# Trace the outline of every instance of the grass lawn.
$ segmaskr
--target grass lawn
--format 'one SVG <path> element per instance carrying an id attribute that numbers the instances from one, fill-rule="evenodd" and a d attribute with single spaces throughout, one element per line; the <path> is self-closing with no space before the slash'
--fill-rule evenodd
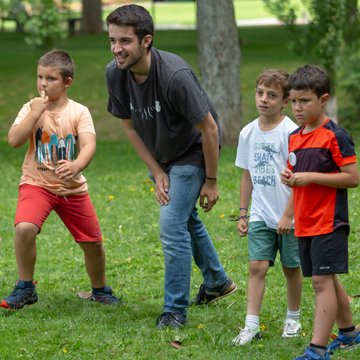
<path id="1" fill-rule="evenodd" d="M 281 334 L 286 308 L 286 288 L 279 261 L 268 273 L 266 290 L 260 320 L 265 327 L 262 341 L 240 348 L 229 345 L 245 318 L 248 269 L 247 240 L 239 238 L 236 232 L 236 223 L 228 221 L 228 217 L 237 213 L 241 171 L 234 166 L 235 148 L 229 147 L 224 149 L 220 162 L 219 174 L 220 200 L 211 212 L 201 216 L 213 240 L 225 269 L 238 286 L 237 292 L 207 308 L 201 307 L 189 309 L 189 324 L 181 331 L 156 331 L 155 318 L 162 312 L 164 267 L 161 245 L 158 236 L 158 208 L 146 168 L 127 141 L 110 142 L 99 141 L 95 158 L 84 173 L 88 180 L 89 190 L 101 224 L 107 256 L 107 283 L 114 287 L 116 295 L 123 297 L 125 304 L 115 309 L 88 302 L 77 297 L 77 291 L 90 291 L 90 285 L 85 271 L 82 252 L 55 214 L 50 215 L 37 239 L 38 255 L 35 273 L 39 302 L 16 312 L 0 310 L 1 359 L 106 359 L 110 358 L 139 359 L 242 359 L 250 356 L 254 359 L 292 359 L 302 352 L 311 339 L 314 313 L 314 296 L 309 279 L 305 280 L 301 308 L 301 319 L 304 335 L 297 339 L 282 339 Z M 17 188 L 25 149 L 12 150 L 5 142 L 0 142 L 1 163 L 0 214 L 0 299 L 10 293 L 17 278 L 13 241 L 13 222 L 17 201 Z M 360 225 L 356 222 L 359 211 L 359 189 L 349 191 L 350 220 L 352 225 L 350 240 L 350 273 L 340 277 L 349 294 L 359 294 L 360 256 Z M 195 295 L 202 280 L 199 270 L 193 263 L 191 295 Z M 355 298 L 352 304 L 355 323 L 359 323 L 360 300 Z M 176 350 L 168 345 L 172 340 L 181 340 L 185 348 Z M 358 351 L 341 354 L 341 359 L 359 359 Z"/>
<path id="2" fill-rule="evenodd" d="M 301 338 L 288 340 L 281 338 L 283 322 L 286 311 L 286 288 L 279 261 L 268 273 L 266 290 L 261 315 L 261 324 L 265 326 L 263 340 L 242 348 L 232 347 L 230 343 L 245 320 L 248 265 L 247 241 L 238 237 L 235 223 L 227 220 L 237 212 L 241 171 L 234 166 L 236 148 L 225 146 L 220 160 L 219 173 L 220 200 L 211 212 L 201 216 L 213 240 L 225 269 L 238 286 L 238 291 L 232 296 L 222 300 L 208 308 L 199 307 L 189 310 L 189 324 L 182 331 L 156 331 L 155 318 L 162 313 L 164 266 L 158 230 L 158 207 L 148 177 L 147 169 L 125 138 L 121 123 L 106 112 L 107 94 L 103 69 L 112 58 L 106 33 L 92 36 L 71 38 L 60 46 L 73 56 L 76 67 L 75 79 L 69 90 L 69 97 L 88 106 L 93 116 L 99 139 L 96 156 L 84 174 L 88 178 L 89 191 L 100 221 L 107 253 L 107 282 L 126 303 L 119 308 L 109 308 L 78 299 L 77 291 L 90 291 L 90 284 L 85 271 L 82 252 L 55 214 L 51 214 L 37 239 L 38 257 L 34 279 L 38 282 L 39 303 L 15 312 L 0 310 L 1 359 L 120 359 L 241 359 L 249 357 L 253 359 L 292 359 L 301 354 L 311 338 L 314 312 L 314 296 L 309 279 L 305 280 L 301 307 L 303 331 Z M 0 170 L 1 176 L 0 199 L 0 298 L 9 295 L 17 278 L 13 241 L 14 231 L 13 222 L 17 201 L 17 188 L 26 147 L 14 150 L 6 142 L 7 132 L 23 103 L 36 95 L 36 66 L 39 54 L 30 51 L 23 42 L 21 33 L 0 34 L 0 58 L 7 61 L 0 61 Z M 304 63 L 287 52 L 281 27 L 239 29 L 239 37 L 248 44 L 242 48 L 242 75 L 243 119 L 245 124 L 257 117 L 253 99 L 256 78 L 263 69 L 277 67 L 292 71 Z M 349 240 L 350 256 L 350 273 L 340 278 L 349 294 L 359 295 L 360 255 L 360 226 L 358 222 L 360 189 L 351 189 L 349 193 L 350 220 L 352 227 Z M 195 31 L 158 31 L 155 35 L 155 47 L 180 54 L 197 70 L 197 40 Z M 193 265 L 191 296 L 195 295 L 203 279 L 198 268 Z M 359 321 L 360 299 L 355 297 L 351 305 L 356 325 Z M 359 359 L 358 351 L 341 354 L 335 359 Z M 185 348 L 175 349 L 167 345 L 173 340 L 181 340 Z"/>

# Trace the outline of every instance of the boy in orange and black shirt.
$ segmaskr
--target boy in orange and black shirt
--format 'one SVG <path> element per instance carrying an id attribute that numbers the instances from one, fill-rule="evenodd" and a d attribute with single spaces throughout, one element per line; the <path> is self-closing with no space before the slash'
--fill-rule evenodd
<path id="1" fill-rule="evenodd" d="M 329 99 L 330 87 L 328 74 L 319 67 L 307 65 L 297 70 L 289 79 L 288 83 L 294 116 L 302 126 L 290 134 L 288 168 L 281 173 L 281 182 L 293 188 L 294 200 L 295 234 L 298 238 L 300 258 L 303 276 L 312 278 L 316 301 L 313 338 L 310 345 L 300 357 L 294 360 L 329 359 L 329 354 L 338 349 L 353 349 L 360 345 L 360 335 L 354 327 L 347 295 L 336 274 L 348 272 L 348 237 L 349 231 L 347 197 L 347 188 L 357 187 L 359 183 L 359 176 L 353 142 L 347 132 L 336 124 L 326 116 L 324 108 Z M 326 347 L 335 320 L 339 328 L 339 335 L 330 345 Z"/>

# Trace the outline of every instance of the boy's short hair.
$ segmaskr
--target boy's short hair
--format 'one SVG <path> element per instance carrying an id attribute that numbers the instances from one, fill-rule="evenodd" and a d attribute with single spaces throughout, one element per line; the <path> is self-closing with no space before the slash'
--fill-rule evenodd
<path id="1" fill-rule="evenodd" d="M 49 52 L 40 58 L 38 62 L 38 66 L 42 66 L 57 69 L 60 73 L 64 81 L 69 77 L 73 79 L 74 77 L 75 68 L 74 63 L 72 59 L 68 53 L 63 50 L 57 49 Z"/>
<path id="2" fill-rule="evenodd" d="M 296 90 L 312 90 L 319 98 L 325 94 L 330 94 L 330 81 L 327 72 L 320 67 L 315 65 L 306 65 L 297 69 L 290 77 L 288 82 L 288 86 L 289 92 L 291 89 Z"/>
<path id="3" fill-rule="evenodd" d="M 262 84 L 267 87 L 274 85 L 280 87 L 283 92 L 283 97 L 284 99 L 288 97 L 289 97 L 289 91 L 287 85 L 287 84 L 290 74 L 283 70 L 273 69 L 269 69 L 264 71 L 259 75 L 259 76 L 256 83 L 256 87 L 260 84 Z"/>
<path id="4" fill-rule="evenodd" d="M 154 30 L 154 25 L 153 20 L 148 10 L 141 6 L 133 4 L 129 5 L 125 5 L 118 8 L 109 14 L 106 19 L 107 25 L 113 24 L 119 26 L 123 25 L 128 26 L 132 26 L 140 44 L 142 39 L 147 35 L 151 35 L 153 38 Z M 148 52 L 152 46 L 153 41 L 151 41 Z"/>

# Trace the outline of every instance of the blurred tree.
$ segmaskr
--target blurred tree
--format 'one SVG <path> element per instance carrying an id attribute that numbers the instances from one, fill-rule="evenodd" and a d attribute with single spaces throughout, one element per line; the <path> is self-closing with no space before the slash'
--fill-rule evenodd
<path id="1" fill-rule="evenodd" d="M 225 145 L 237 145 L 239 133 L 242 125 L 240 83 L 240 49 L 233 4 L 233 0 L 197 0 L 197 19 L 198 45 L 199 57 L 198 64 L 200 75 L 202 85 L 215 107 L 218 114 L 223 136 L 223 141 Z"/>
<path id="2" fill-rule="evenodd" d="M 57 41 L 61 39 L 65 39 L 68 35 L 68 31 L 64 30 L 60 23 L 62 22 L 64 17 L 60 11 L 67 12 L 66 1 L 58 2 L 51 0 L 28 0 L 32 8 L 32 13 L 25 24 L 25 30 L 27 35 L 24 41 L 34 48 L 38 48 L 45 52 L 55 48 Z"/>
<path id="3" fill-rule="evenodd" d="M 291 0 L 264 0 L 266 8 L 280 20 L 284 22 L 289 40 L 289 46 L 296 54 L 300 55 L 310 61 L 320 65 L 327 71 L 330 77 L 332 88 L 329 103 L 326 110 L 329 116 L 335 121 L 337 121 L 337 103 L 336 88 L 338 81 L 339 66 L 348 58 L 359 45 L 360 21 L 357 0 L 302 0 L 303 3 L 309 14 L 309 24 L 304 26 L 299 26 L 295 24 L 296 16 L 296 8 L 291 4 Z"/>
<path id="4" fill-rule="evenodd" d="M 99 33 L 103 32 L 102 11 L 102 4 L 101 0 L 83 0 L 83 14 L 81 23 L 80 34 L 88 34 Z"/>
<path id="5" fill-rule="evenodd" d="M 24 5 L 21 0 L 0 0 L 0 16 L 2 21 L 1 30 L 3 33 L 4 29 L 4 23 L 5 19 L 10 19 L 16 21 L 16 31 L 24 31 L 23 25 L 28 18 L 28 14 L 27 13 Z"/>

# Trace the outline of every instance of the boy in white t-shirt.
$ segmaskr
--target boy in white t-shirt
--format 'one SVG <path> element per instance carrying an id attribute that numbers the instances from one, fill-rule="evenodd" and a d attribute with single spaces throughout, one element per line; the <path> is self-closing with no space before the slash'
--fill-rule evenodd
<path id="1" fill-rule="evenodd" d="M 52 210 L 56 212 L 84 252 L 85 264 L 92 286 L 92 295 L 89 300 L 111 305 L 119 305 L 119 300 L 114 296 L 112 288 L 106 285 L 105 270 L 105 254 L 100 227 L 95 211 L 87 191 L 86 179 L 81 173 L 89 164 L 95 154 L 96 138 L 93 122 L 89 110 L 84 106 L 67 98 L 67 90 L 72 82 L 75 70 L 73 60 L 65 50 L 53 50 L 41 57 L 38 63 L 37 74 L 37 89 L 40 95 L 23 106 L 9 132 L 9 143 L 12 148 L 22 147 L 29 139 L 29 147 L 23 163 L 23 174 L 20 181 L 18 205 L 15 220 L 15 251 L 19 278 L 12 293 L 0 301 L 0 306 L 9 309 L 20 309 L 27 305 L 35 304 L 38 300 L 33 277 L 36 259 L 36 237 L 40 232 L 44 222 Z"/>
<path id="2" fill-rule="evenodd" d="M 281 70 L 266 70 L 260 74 L 257 80 L 255 97 L 257 109 L 260 117 L 244 127 L 240 133 L 236 160 L 235 165 L 243 169 L 240 191 L 240 209 L 237 230 L 241 237 L 248 235 L 248 246 L 250 258 L 247 300 L 247 313 L 244 330 L 240 328 L 240 334 L 233 339 L 233 343 L 240 345 L 251 343 L 254 338 L 260 339 L 259 317 L 261 305 L 265 289 L 266 276 L 269 266 L 273 266 L 278 250 L 280 254 L 283 270 L 287 283 L 287 292 L 288 308 L 284 326 L 283 337 L 298 337 L 301 326 L 299 321 L 302 284 L 297 238 L 294 237 L 292 191 L 280 182 L 280 171 L 286 166 L 289 134 L 298 127 L 287 117 L 280 112 L 289 102 L 289 93 L 287 89 L 287 82 L 289 74 Z M 252 200 L 250 216 L 247 215 L 251 196 Z"/>

